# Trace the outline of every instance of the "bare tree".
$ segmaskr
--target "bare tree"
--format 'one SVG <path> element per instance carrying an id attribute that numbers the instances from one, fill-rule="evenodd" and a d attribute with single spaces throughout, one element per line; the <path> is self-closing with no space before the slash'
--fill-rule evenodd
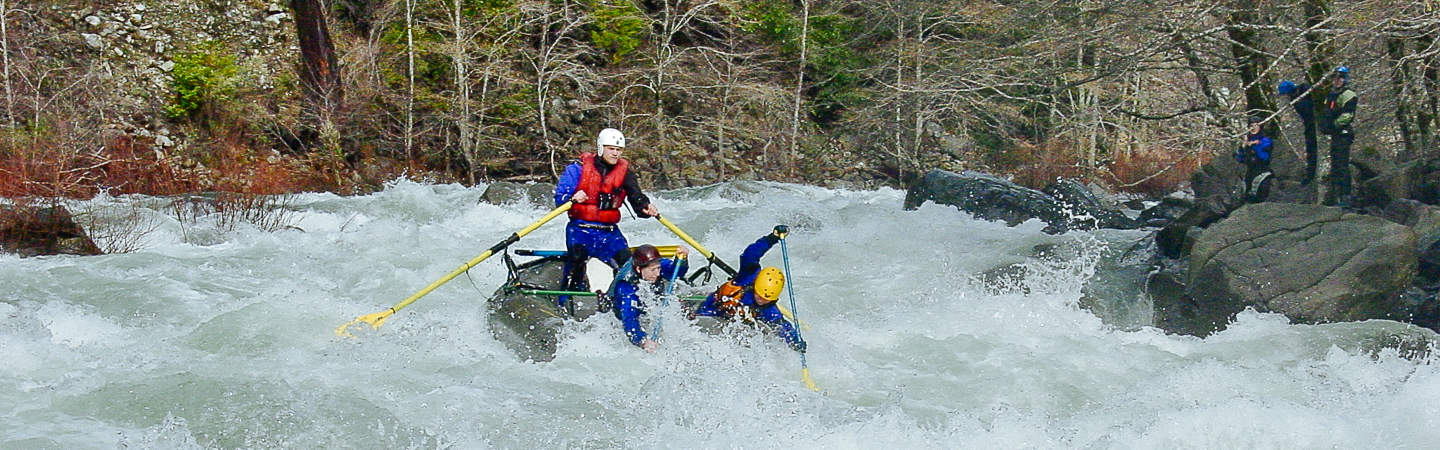
<path id="1" fill-rule="evenodd" d="M 790 148 L 786 160 L 787 164 L 793 175 L 794 163 L 799 156 L 799 131 L 805 79 L 805 74 L 808 63 L 807 55 L 809 40 L 810 12 L 810 0 L 800 0 L 802 10 L 799 57 L 797 62 L 795 91 L 794 92 L 794 102 L 792 111 Z"/>
<path id="2" fill-rule="evenodd" d="M 14 96 L 11 79 L 10 52 L 10 44 L 8 26 L 9 5 L 7 0 L 0 0 L 0 64 L 3 64 L 3 78 L 6 101 L 6 115 L 8 126 L 13 130 L 16 126 L 14 110 Z"/>
<path id="3" fill-rule="evenodd" d="M 537 125 L 540 131 L 542 148 L 547 154 L 552 176 L 558 178 L 556 155 L 557 150 L 552 141 L 549 122 L 551 91 L 563 83 L 568 83 L 574 95 L 583 96 L 589 93 L 596 80 L 590 68 L 580 61 L 594 50 L 575 39 L 575 35 L 589 20 L 578 5 L 569 0 L 561 0 L 558 11 L 552 1 L 541 1 L 527 4 L 529 20 L 527 25 L 535 30 L 533 47 L 527 50 L 526 58 L 532 72 Z"/>
<path id="4" fill-rule="evenodd" d="M 415 57 L 414 34 L 414 0 L 405 0 L 405 18 L 407 69 L 407 92 L 405 116 L 404 145 L 407 162 L 414 162 L 415 112 L 414 104 L 415 98 Z"/>

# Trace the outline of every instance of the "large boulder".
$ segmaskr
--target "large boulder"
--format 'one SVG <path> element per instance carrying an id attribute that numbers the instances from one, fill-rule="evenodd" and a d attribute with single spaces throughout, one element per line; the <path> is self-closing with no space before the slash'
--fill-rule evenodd
<path id="1" fill-rule="evenodd" d="M 74 222 L 69 211 L 61 206 L 35 208 L 27 207 L 0 206 L 0 248 L 24 256 L 34 256 L 64 254 L 77 255 L 99 255 L 103 253 L 86 233 L 83 228 Z"/>
<path id="2" fill-rule="evenodd" d="M 957 173 L 937 169 L 930 172 L 908 190 L 904 204 L 905 209 L 916 209 L 926 201 L 951 205 L 980 219 L 1002 221 L 1012 226 L 1031 219 L 1039 219 L 1047 223 L 1046 233 L 1062 233 L 1071 229 L 1088 228 L 1134 228 L 1139 225 L 1126 217 L 1123 223 L 1106 222 L 1104 217 L 1113 217 L 1082 205 L 1068 205 L 1043 192 L 1023 187 L 991 175 L 969 171 Z"/>
<path id="3" fill-rule="evenodd" d="M 1417 240 L 1410 228 L 1375 217 L 1352 214 L 1340 209 L 1311 205 L 1263 203 L 1244 206 L 1199 235 L 1191 252 L 1185 292 L 1203 312 L 1198 314 L 1213 320 L 1216 329 L 1223 328 L 1229 317 L 1249 306 L 1264 312 L 1280 313 L 1301 324 L 1390 318 L 1404 308 L 1399 299 L 1416 275 Z"/>
<path id="4" fill-rule="evenodd" d="M 553 196 L 555 189 L 555 185 L 550 183 L 521 183 L 506 181 L 497 181 L 487 186 L 486 190 L 482 193 L 480 201 L 496 205 L 515 204 L 526 204 L 542 207 L 553 207 Z"/>

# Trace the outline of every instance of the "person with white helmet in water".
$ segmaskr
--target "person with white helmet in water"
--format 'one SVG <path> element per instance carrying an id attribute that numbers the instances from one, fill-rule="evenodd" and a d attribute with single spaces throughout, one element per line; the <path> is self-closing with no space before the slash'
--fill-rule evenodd
<path id="1" fill-rule="evenodd" d="M 793 349 L 802 353 L 806 351 L 806 345 L 795 325 L 786 318 L 776 302 L 785 286 L 785 274 L 778 268 L 761 266 L 760 260 L 771 248 L 788 234 L 788 226 L 778 224 L 771 233 L 763 236 L 746 248 L 741 256 L 739 269 L 734 276 L 711 294 L 689 314 L 691 320 L 699 316 L 707 316 L 758 325 L 763 324 L 771 328 Z"/>
<path id="2" fill-rule="evenodd" d="M 557 184 L 554 199 L 557 206 L 569 201 L 574 203 L 568 212 L 570 219 L 566 229 L 566 261 L 562 283 L 564 288 L 577 291 L 586 290 L 584 272 L 585 265 L 589 258 L 597 258 L 616 270 L 629 256 L 628 242 L 617 225 L 621 217 L 620 207 L 628 200 L 636 215 L 642 218 L 658 216 L 658 210 L 640 188 L 628 160 L 621 157 L 626 145 L 626 138 L 618 129 L 606 128 L 598 134 L 596 152 L 582 152 L 578 160 L 566 167 Z M 558 306 L 564 307 L 569 300 L 567 296 L 557 297 Z"/>

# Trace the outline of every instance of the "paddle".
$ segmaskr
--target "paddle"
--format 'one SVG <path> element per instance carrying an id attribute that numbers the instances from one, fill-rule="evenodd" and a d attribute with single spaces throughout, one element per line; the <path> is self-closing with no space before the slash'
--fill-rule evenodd
<path id="1" fill-rule="evenodd" d="M 650 335 L 652 340 L 658 341 L 662 329 L 663 319 L 663 311 L 667 307 L 677 279 L 680 267 L 682 256 L 677 253 L 672 259 L 672 273 L 670 277 L 660 300 L 660 306 L 656 313 L 656 322 Z"/>
<path id="2" fill-rule="evenodd" d="M 785 272 L 785 276 L 788 281 L 787 290 L 792 312 L 798 320 L 798 310 L 796 306 L 794 291 L 794 279 L 791 275 L 786 239 L 782 236 L 780 241 Z M 805 352 L 800 352 L 800 357 L 802 365 L 802 379 L 806 386 L 813 391 L 819 391 L 810 375 Z M 803 343 L 803 338 L 801 335 L 801 327 L 796 323 L 796 335 Z"/>
<path id="3" fill-rule="evenodd" d="M 573 203 L 568 201 L 546 214 L 539 220 L 516 232 L 488 249 L 480 255 L 385 311 L 362 316 L 337 328 L 335 332 L 338 336 L 347 337 L 355 337 L 347 330 L 352 326 L 363 322 L 371 325 L 372 329 L 377 329 L 392 315 L 447 282 L 468 270 L 498 252 L 503 252 L 505 248 L 549 221 L 570 209 Z"/>
<path id="4" fill-rule="evenodd" d="M 728 275 L 733 277 L 737 272 L 720 259 L 713 253 L 706 249 L 687 234 L 672 223 L 662 216 L 657 215 L 656 218 L 659 222 L 703 255 L 707 260 L 713 264 L 719 265 Z"/>
<path id="5" fill-rule="evenodd" d="M 600 295 L 594 292 L 574 291 L 549 290 L 525 289 L 521 289 L 516 292 L 525 295 L 550 296 L 558 296 L 563 295 L 579 297 L 593 297 Z M 679 299 L 686 300 L 703 300 L 708 297 L 704 295 L 676 297 Z"/>

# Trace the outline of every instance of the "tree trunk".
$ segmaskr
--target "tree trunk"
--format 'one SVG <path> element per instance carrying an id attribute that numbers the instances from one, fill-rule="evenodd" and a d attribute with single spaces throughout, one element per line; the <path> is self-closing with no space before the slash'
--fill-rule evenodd
<path id="1" fill-rule="evenodd" d="M 810 0 L 801 0 L 802 8 L 802 28 L 800 38 L 800 52 L 797 70 L 796 85 L 794 99 L 794 107 L 792 111 L 791 144 L 786 163 L 790 170 L 794 171 L 794 163 L 798 158 L 798 147 L 799 129 L 805 73 L 807 64 L 808 32 L 810 5 Z"/>
<path id="2" fill-rule="evenodd" d="M 1261 37 L 1251 27 L 1257 24 L 1255 7 L 1249 2 L 1239 2 L 1228 18 L 1228 35 L 1231 41 L 1231 52 L 1236 64 L 1245 92 L 1247 115 L 1256 115 L 1267 117 L 1273 114 L 1276 108 L 1273 98 L 1268 91 L 1269 84 L 1260 79 L 1261 73 L 1269 64 Z M 1266 126 L 1268 135 L 1274 136 L 1280 130 L 1272 122 Z"/>
<path id="3" fill-rule="evenodd" d="M 1391 74 L 1390 78 L 1393 98 L 1396 103 L 1394 114 L 1395 120 L 1400 132 L 1403 145 L 1403 153 L 1397 155 L 1400 160 L 1409 160 L 1419 155 L 1413 133 L 1412 122 L 1409 111 L 1410 100 L 1406 94 L 1406 88 L 1409 81 L 1409 71 L 1404 60 L 1405 53 L 1405 41 L 1401 38 L 1390 37 L 1385 39 L 1387 58 L 1391 64 Z"/>
<path id="4" fill-rule="evenodd" d="M 405 152 L 408 164 L 415 164 L 414 149 L 414 107 L 415 91 L 414 60 L 413 22 L 414 0 L 406 0 L 406 33 L 407 55 L 407 73 L 408 91 L 406 109 L 405 134 L 404 138 Z"/>
<path id="5" fill-rule="evenodd" d="M 7 0 L 0 0 L 0 59 L 3 59 L 3 78 L 6 100 L 6 122 L 10 129 L 16 129 L 16 124 L 14 113 L 14 100 L 10 72 L 8 29 L 8 23 L 7 14 L 9 9 Z"/>
<path id="6" fill-rule="evenodd" d="M 322 141 L 339 136 L 334 123 L 343 100 L 343 95 L 337 58 L 328 30 L 324 6 L 321 0 L 292 0 L 291 5 L 294 10 L 298 41 L 301 53 L 300 77 L 304 91 L 308 99 L 307 111 L 315 120 L 315 128 L 320 131 Z M 333 141 L 325 144 L 334 145 L 339 141 Z M 339 152 L 338 148 L 328 149 Z"/>

